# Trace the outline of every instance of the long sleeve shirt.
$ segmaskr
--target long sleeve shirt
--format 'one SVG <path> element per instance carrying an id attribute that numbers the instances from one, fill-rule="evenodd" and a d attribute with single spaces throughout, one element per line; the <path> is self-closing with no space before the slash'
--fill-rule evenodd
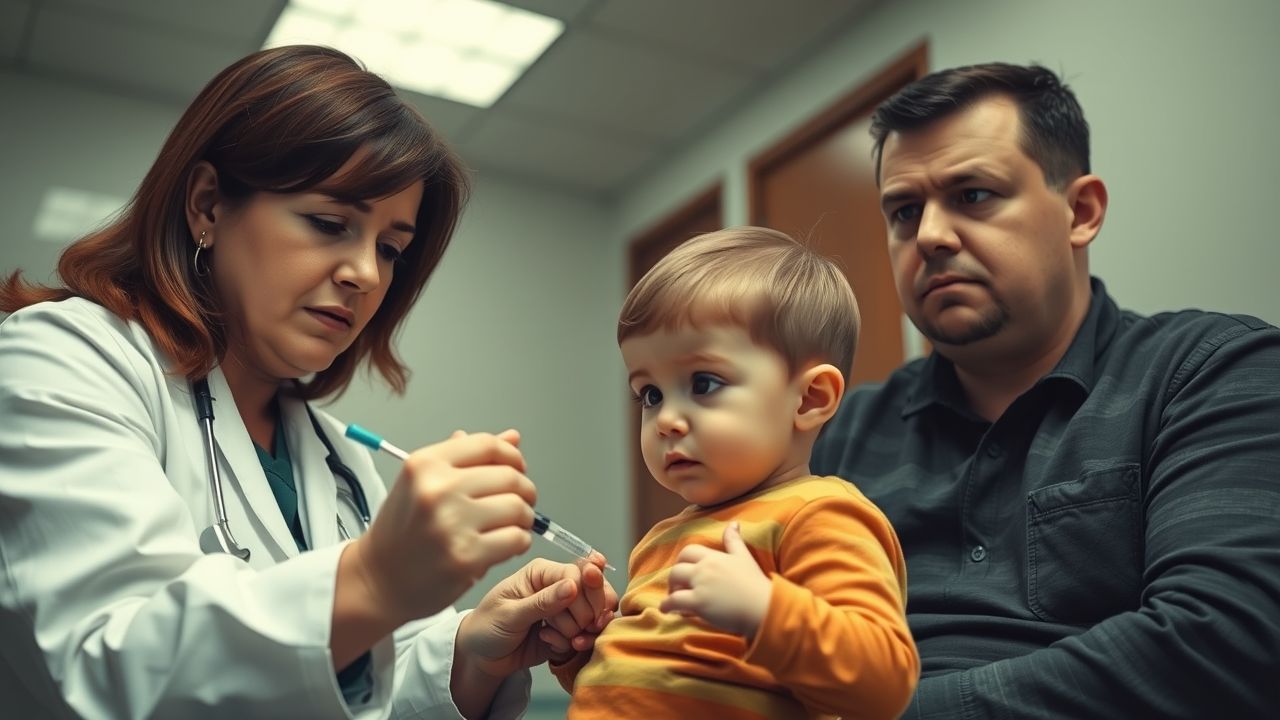
<path id="1" fill-rule="evenodd" d="M 901 538 L 912 580 L 908 617 L 922 657 L 922 680 L 906 718 L 989 718 L 1280 717 L 1280 330 L 1254 318 L 1190 311 L 1145 317 L 1119 309 L 1095 279 L 1091 306 L 1077 335 L 1056 368 L 1014 401 L 997 421 L 988 423 L 970 411 L 952 365 L 937 354 L 902 367 L 883 384 L 852 391 L 815 446 L 811 468 L 850 479 L 885 512 Z"/>
<path id="2" fill-rule="evenodd" d="M 621 600 L 618 614 L 597 640 L 590 662 L 552 669 L 573 696 L 568 715 L 571 720 L 642 718 L 793 719 L 840 715 L 846 718 L 897 718 L 918 680 L 918 657 L 904 619 L 905 575 L 899 543 L 885 517 L 850 484 L 839 479 L 810 477 L 755 492 L 730 503 L 709 508 L 691 507 L 653 527 L 631 554 L 631 581 Z M 771 583 L 768 613 L 752 642 L 695 620 L 658 610 L 667 593 L 669 571 L 683 547 L 697 543 L 720 550 L 726 524 L 738 520 L 745 543 Z"/>

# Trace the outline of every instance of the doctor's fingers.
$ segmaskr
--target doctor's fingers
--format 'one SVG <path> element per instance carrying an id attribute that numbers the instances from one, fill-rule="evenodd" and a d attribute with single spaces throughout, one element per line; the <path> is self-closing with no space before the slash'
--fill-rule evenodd
<path id="1" fill-rule="evenodd" d="M 569 607 L 546 619 L 547 624 L 566 636 L 572 638 L 580 633 L 598 630 L 597 624 L 603 609 L 597 610 L 592 606 L 581 578 L 576 578 L 575 582 L 577 586 L 577 594 Z"/>
<path id="2" fill-rule="evenodd" d="M 548 646 L 552 661 L 558 663 L 567 662 L 575 652 L 570 639 L 550 625 L 545 625 L 538 630 L 538 639 Z"/>
<path id="3" fill-rule="evenodd" d="M 522 554 L 530 548 L 532 542 L 530 533 L 518 527 L 504 526 L 493 530 L 482 532 L 475 536 L 465 549 L 465 560 L 470 566 L 478 568 L 480 572 L 475 576 L 477 580 L 492 566 Z"/>
<path id="4" fill-rule="evenodd" d="M 421 503 L 427 506 L 434 506 L 445 502 L 452 497 L 480 498 L 494 495 L 511 494 L 518 495 L 526 504 L 533 505 L 537 499 L 537 488 L 522 472 L 509 466 L 495 465 L 465 468 L 444 467 L 434 464 L 429 464 L 410 467 L 407 463 L 402 470 L 402 475 L 407 475 L 412 485 L 414 496 Z"/>
<path id="5" fill-rule="evenodd" d="M 420 448 L 411 453 L 405 464 L 421 462 L 442 462 L 455 467 L 466 467 L 488 465 L 507 465 L 522 471 L 526 468 L 524 459 L 519 449 L 512 439 L 518 442 L 519 438 L 518 433 L 512 435 L 508 433 L 503 436 L 486 433 L 465 433 L 458 431 L 446 440 Z"/>
<path id="6" fill-rule="evenodd" d="M 519 430 L 512 428 L 497 433 L 496 437 L 518 447 L 521 437 Z M 465 437 L 471 434 L 464 430 L 459 429 L 450 434 L 450 439 Z"/>
<path id="7" fill-rule="evenodd" d="M 504 527 L 515 527 L 528 532 L 532 528 L 534 520 L 534 510 L 521 496 L 511 493 L 484 496 L 471 499 L 466 506 L 451 512 L 476 531 L 483 532 Z"/>

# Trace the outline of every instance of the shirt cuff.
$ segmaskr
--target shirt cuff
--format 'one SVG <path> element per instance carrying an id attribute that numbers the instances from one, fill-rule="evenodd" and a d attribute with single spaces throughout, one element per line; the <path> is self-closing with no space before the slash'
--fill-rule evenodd
<path id="1" fill-rule="evenodd" d="M 902 717 L 917 720 L 950 720 L 957 717 L 967 717 L 970 709 L 972 692 L 970 675 L 966 672 L 953 672 L 945 674 L 921 679 L 911 703 Z"/>
<path id="2" fill-rule="evenodd" d="M 457 630 L 461 620 L 471 610 L 456 612 L 450 608 L 432 617 L 413 622 L 397 631 L 397 644 L 402 645 L 396 662 L 397 688 L 394 704 L 396 717 L 462 719 L 453 700 L 450 687 Z M 522 717 L 530 700 L 531 675 L 528 670 L 521 670 L 506 678 L 495 692 L 487 717 L 493 720 L 512 720 Z"/>

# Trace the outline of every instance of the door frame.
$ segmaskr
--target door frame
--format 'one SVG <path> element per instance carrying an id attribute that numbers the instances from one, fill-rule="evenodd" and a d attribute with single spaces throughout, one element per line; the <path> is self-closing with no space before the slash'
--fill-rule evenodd
<path id="1" fill-rule="evenodd" d="M 827 138 L 850 123 L 869 115 L 884 98 L 893 91 L 925 76 L 928 71 L 928 40 L 923 40 L 870 77 L 767 149 L 758 154 L 749 162 L 747 175 L 749 212 L 752 224 L 764 225 L 764 186 L 763 177 L 775 168 Z"/>
<path id="2" fill-rule="evenodd" d="M 718 225 L 722 227 L 724 222 L 723 181 L 717 180 L 714 184 L 693 196 L 647 229 L 635 235 L 628 245 L 626 288 L 629 292 L 649 268 L 639 269 L 638 261 L 652 246 L 669 241 L 672 235 L 704 213 L 719 217 Z M 635 404 L 628 401 L 628 456 L 630 461 L 631 501 L 631 530 L 633 541 L 637 542 L 648 532 L 651 524 L 641 511 L 648 506 L 644 494 L 656 491 L 652 486 L 655 482 L 648 472 L 641 454 L 638 440 L 640 431 L 639 413 L 634 410 Z"/>

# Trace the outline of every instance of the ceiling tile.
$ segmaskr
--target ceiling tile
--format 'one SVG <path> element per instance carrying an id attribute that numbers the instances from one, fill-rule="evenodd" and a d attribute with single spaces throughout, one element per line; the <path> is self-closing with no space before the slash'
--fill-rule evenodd
<path id="1" fill-rule="evenodd" d="M 811 44 L 833 29 L 849 21 L 871 2 L 867 0 L 804 0 L 800 2 L 782 2 L 771 0 L 647 0 L 642 2 L 616 0 L 604 4 L 590 19 L 591 24 L 669 47 L 692 52 L 700 56 L 760 69 L 771 69 L 806 50 Z"/>
<path id="2" fill-rule="evenodd" d="M 218 72 L 245 54 L 242 49 L 209 39 L 156 31 L 155 27 L 95 10 L 48 5 L 38 10 L 27 58 L 32 68 L 55 71 L 158 97 L 187 103 Z"/>
<path id="3" fill-rule="evenodd" d="M 182 31 L 196 37 L 213 38 L 244 44 L 242 55 L 258 50 L 285 4 L 285 0 L 220 0 L 214 3 L 203 0 L 45 0 L 45 6 L 94 9 L 123 18 L 144 23 L 154 30 L 165 27 Z"/>
<path id="4" fill-rule="evenodd" d="M 397 94 L 420 111 L 434 129 L 435 129 L 451 142 L 455 142 L 469 123 L 479 116 L 481 110 L 472 106 L 397 88 Z"/>
<path id="5" fill-rule="evenodd" d="M 22 37 L 26 30 L 27 21 L 31 11 L 32 3 L 28 0 L 0 0 L 0 60 L 16 60 L 19 51 Z"/>
<path id="6" fill-rule="evenodd" d="M 605 31 L 571 31 L 552 47 L 497 104 L 562 119 L 576 126 L 594 127 L 604 132 L 666 140 L 677 139 L 699 124 L 711 112 L 748 87 L 752 79 L 748 73 L 705 63 Z"/>
<path id="7" fill-rule="evenodd" d="M 472 167 L 599 196 L 612 195 L 695 133 L 707 128 L 786 64 L 812 49 L 836 27 L 847 25 L 879 0 L 501 0 L 509 4 L 564 20 L 567 30 L 495 106 L 487 110 L 406 91 L 400 91 L 457 149 Z M 220 70 L 258 47 L 287 0 L 0 0 L 0 58 L 35 74 L 80 79 L 101 89 L 185 104 Z"/>
<path id="8" fill-rule="evenodd" d="M 457 148 L 465 164 L 481 169 L 492 168 L 526 177 L 547 179 L 574 190 L 597 196 L 607 195 L 624 183 L 655 155 L 655 151 L 594 133 L 571 130 L 562 125 L 491 110 Z"/>

